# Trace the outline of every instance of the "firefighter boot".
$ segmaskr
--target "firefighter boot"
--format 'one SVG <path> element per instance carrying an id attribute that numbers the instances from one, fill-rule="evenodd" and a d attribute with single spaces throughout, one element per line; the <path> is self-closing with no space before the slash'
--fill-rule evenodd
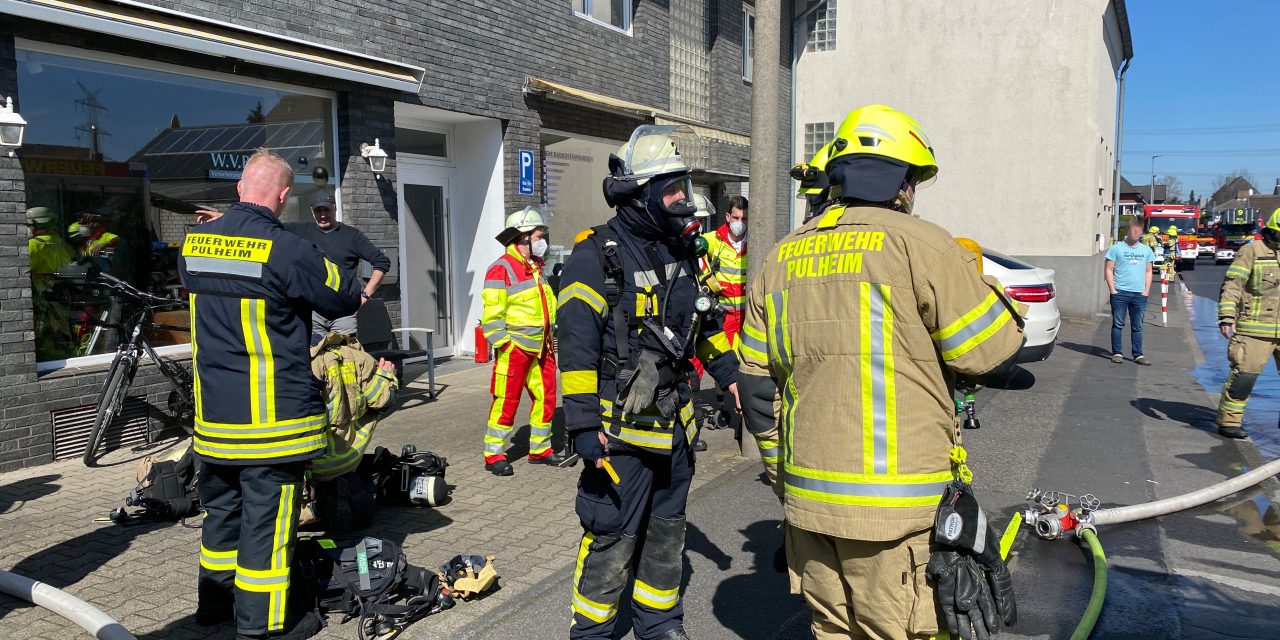
<path id="1" fill-rule="evenodd" d="M 497 476 L 511 476 L 515 473 L 512 467 L 505 457 L 496 457 L 486 461 L 485 469 Z"/>

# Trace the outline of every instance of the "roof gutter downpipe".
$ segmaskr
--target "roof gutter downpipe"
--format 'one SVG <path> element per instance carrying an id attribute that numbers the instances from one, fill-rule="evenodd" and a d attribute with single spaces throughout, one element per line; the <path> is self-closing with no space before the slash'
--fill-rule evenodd
<path id="1" fill-rule="evenodd" d="M 1125 100 L 1125 76 L 1133 57 L 1125 58 L 1123 65 L 1117 73 L 1118 88 L 1117 109 L 1117 121 L 1115 137 L 1116 143 L 1115 169 L 1113 183 L 1113 200 L 1111 237 L 1109 243 L 1118 241 L 1119 235 L 1119 218 L 1120 212 L 1119 208 L 1120 194 L 1119 188 L 1121 176 L 1124 114 Z"/>

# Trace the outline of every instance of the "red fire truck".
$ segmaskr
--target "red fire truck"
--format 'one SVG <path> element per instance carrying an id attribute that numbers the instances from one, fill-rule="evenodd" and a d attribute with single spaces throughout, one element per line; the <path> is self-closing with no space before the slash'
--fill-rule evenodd
<path id="1" fill-rule="evenodd" d="M 1170 225 L 1176 227 L 1178 234 L 1178 245 L 1176 258 L 1178 270 L 1191 270 L 1195 268 L 1199 250 L 1196 230 L 1199 225 L 1200 209 L 1193 205 L 1144 205 L 1144 214 L 1148 226 L 1158 226 L 1163 236 Z"/>
<path id="2" fill-rule="evenodd" d="M 1215 238 L 1217 249 L 1215 257 L 1215 263 L 1224 263 L 1234 259 L 1235 253 L 1244 245 L 1256 240 L 1261 241 L 1260 231 L 1261 213 L 1259 209 L 1253 208 L 1238 208 L 1220 212 Z"/>

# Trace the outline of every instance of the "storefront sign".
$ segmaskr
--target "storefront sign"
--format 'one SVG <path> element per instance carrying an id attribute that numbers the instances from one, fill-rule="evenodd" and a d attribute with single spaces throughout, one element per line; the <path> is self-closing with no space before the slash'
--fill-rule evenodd
<path id="1" fill-rule="evenodd" d="M 21 163 L 24 172 L 34 174 L 45 174 L 69 176 L 95 176 L 130 177 L 129 163 L 118 163 L 87 160 L 81 160 L 54 158 L 23 157 Z"/>

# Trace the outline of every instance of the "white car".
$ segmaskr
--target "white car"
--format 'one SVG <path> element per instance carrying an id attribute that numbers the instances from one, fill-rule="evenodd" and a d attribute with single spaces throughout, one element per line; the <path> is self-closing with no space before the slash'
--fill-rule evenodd
<path id="1" fill-rule="evenodd" d="M 1009 298 L 1027 305 L 1028 311 L 1024 318 L 1025 325 L 1024 330 L 1026 341 L 1018 357 L 1020 363 L 1041 361 L 1047 359 L 1053 351 L 1061 320 L 1056 300 L 1055 274 L 1053 270 L 1040 268 L 1004 254 L 984 247 L 983 252 L 983 273 L 999 280 Z"/>
<path id="2" fill-rule="evenodd" d="M 1200 244 L 1199 247 L 1199 254 L 1202 256 L 1211 256 L 1215 255 L 1217 251 L 1217 247 L 1215 245 L 1205 244 Z"/>
<path id="3" fill-rule="evenodd" d="M 1215 264 L 1225 264 L 1233 261 L 1235 257 L 1235 250 L 1228 248 L 1219 248 L 1214 255 L 1215 260 Z"/>

